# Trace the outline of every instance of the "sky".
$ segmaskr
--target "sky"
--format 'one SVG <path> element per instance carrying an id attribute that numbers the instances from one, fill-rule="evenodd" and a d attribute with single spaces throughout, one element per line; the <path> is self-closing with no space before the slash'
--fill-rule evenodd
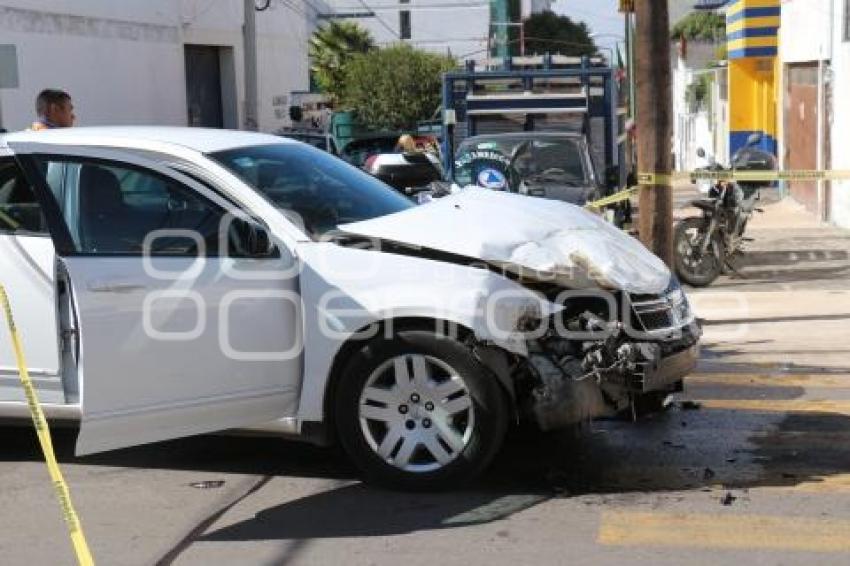
<path id="1" fill-rule="evenodd" d="M 592 32 L 598 34 L 613 34 L 620 37 L 613 37 L 609 36 L 594 38 L 596 44 L 601 47 L 614 47 L 618 41 L 622 42 L 624 33 L 624 21 L 622 15 L 618 12 L 619 0 L 557 0 L 552 6 L 555 13 L 566 15 L 575 20 L 583 21 L 590 27 Z"/>

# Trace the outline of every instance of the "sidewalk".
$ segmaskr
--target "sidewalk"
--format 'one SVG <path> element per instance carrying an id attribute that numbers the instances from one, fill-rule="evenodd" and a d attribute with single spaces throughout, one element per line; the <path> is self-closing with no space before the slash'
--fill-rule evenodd
<path id="1" fill-rule="evenodd" d="M 746 254 L 734 262 L 740 274 L 726 274 L 708 288 L 690 290 L 689 296 L 699 317 L 705 320 L 704 352 L 701 369 L 709 371 L 761 371 L 765 373 L 810 373 L 833 372 L 850 374 L 850 232 L 820 222 L 791 199 L 764 204 L 765 213 L 754 216 L 747 234 L 754 239 Z"/>

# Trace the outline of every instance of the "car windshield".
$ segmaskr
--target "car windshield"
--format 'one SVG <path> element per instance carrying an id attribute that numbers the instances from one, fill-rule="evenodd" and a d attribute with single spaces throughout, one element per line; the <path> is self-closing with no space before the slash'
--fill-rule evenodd
<path id="1" fill-rule="evenodd" d="M 589 182 L 579 140 L 568 138 L 519 136 L 511 137 L 469 140 L 461 145 L 457 151 L 454 170 L 454 181 L 461 186 L 478 185 L 488 188 L 504 190 L 517 190 L 513 185 L 521 183 L 558 183 L 580 186 Z"/>
<path id="2" fill-rule="evenodd" d="M 335 229 L 341 224 L 366 220 L 402 211 L 415 206 L 413 202 L 375 178 L 327 153 L 300 143 L 283 143 L 244 147 L 211 154 L 212 158 L 221 163 L 269 199 L 315 239 Z"/>

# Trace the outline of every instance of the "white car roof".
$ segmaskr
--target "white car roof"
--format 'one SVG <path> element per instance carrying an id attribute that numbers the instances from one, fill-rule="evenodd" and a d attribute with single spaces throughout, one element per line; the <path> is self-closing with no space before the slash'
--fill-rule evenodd
<path id="1" fill-rule="evenodd" d="M 172 146 L 180 146 L 203 153 L 222 151 L 239 147 L 277 143 L 296 143 L 279 136 L 243 131 L 203 128 L 156 126 L 112 126 L 108 127 L 79 127 L 32 131 L 23 131 L 0 135 L 0 145 L 11 143 L 37 143 L 76 146 L 96 145 L 97 146 L 117 144 L 123 147 L 133 147 L 135 140 L 141 146 L 149 146 L 151 142 Z"/>

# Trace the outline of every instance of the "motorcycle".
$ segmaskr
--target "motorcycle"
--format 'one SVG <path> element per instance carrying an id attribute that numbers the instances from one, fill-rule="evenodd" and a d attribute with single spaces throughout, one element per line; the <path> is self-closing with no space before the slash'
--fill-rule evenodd
<path id="1" fill-rule="evenodd" d="M 674 231 L 674 259 L 675 269 L 681 281 L 697 287 L 709 286 L 727 269 L 735 271 L 731 263 L 732 258 L 744 253 L 744 244 L 752 240 L 744 235 L 749 220 L 755 212 L 764 212 L 755 206 L 760 198 L 760 189 L 773 185 L 771 181 L 744 181 L 740 182 L 719 180 L 709 189 L 708 198 L 692 201 L 690 205 L 701 210 L 703 216 L 686 218 L 678 223 Z M 697 152 L 699 157 L 708 159 L 709 165 L 701 170 L 713 172 L 736 171 L 775 171 L 778 164 L 774 155 L 755 146 L 761 141 L 761 135 L 753 134 L 748 139 L 746 145 L 733 155 L 731 168 L 725 168 L 707 155 L 701 147 Z"/>

